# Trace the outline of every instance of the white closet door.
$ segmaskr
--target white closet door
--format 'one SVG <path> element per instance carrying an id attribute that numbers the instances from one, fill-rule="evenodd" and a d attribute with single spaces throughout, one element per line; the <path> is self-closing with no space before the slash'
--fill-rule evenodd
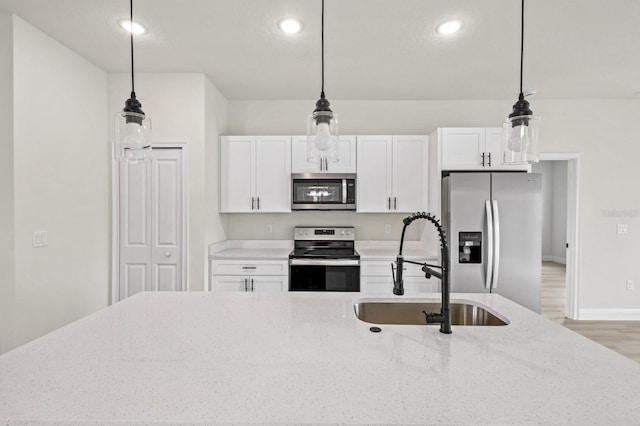
<path id="1" fill-rule="evenodd" d="M 121 300 L 138 292 L 151 289 L 151 283 L 150 256 L 152 244 L 151 239 L 151 193 L 150 189 L 151 163 L 132 163 L 122 162 L 119 167 L 120 173 L 119 202 L 120 200 L 119 218 L 120 222 L 119 237 L 120 243 L 119 252 L 120 256 L 119 267 L 119 296 Z"/>
<path id="2" fill-rule="evenodd" d="M 118 301 L 141 291 L 183 290 L 183 232 L 183 195 L 184 187 L 182 167 L 182 150 L 178 148 L 152 148 L 151 163 L 132 163 L 122 162 L 119 166 L 119 266 Z"/>
<path id="3" fill-rule="evenodd" d="M 183 238 L 182 231 L 183 216 L 182 207 L 182 157 L 179 149 L 161 149 L 153 149 L 153 156 L 151 180 L 152 192 L 152 251 L 151 255 L 152 267 L 152 289 L 160 291 L 176 291 L 183 290 L 182 279 L 182 244 Z"/>

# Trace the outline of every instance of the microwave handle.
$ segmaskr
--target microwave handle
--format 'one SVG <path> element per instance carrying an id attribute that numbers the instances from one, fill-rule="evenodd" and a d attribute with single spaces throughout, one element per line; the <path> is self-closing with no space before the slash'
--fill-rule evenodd
<path id="1" fill-rule="evenodd" d="M 344 179 L 342 181 L 342 201 L 343 203 L 347 203 L 347 181 L 348 180 Z"/>

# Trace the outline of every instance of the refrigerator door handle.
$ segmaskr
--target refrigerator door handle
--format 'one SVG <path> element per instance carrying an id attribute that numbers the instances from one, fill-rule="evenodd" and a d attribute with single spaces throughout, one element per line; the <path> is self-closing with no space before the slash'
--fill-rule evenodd
<path id="1" fill-rule="evenodd" d="M 493 275 L 493 266 L 494 262 L 493 257 L 494 252 L 493 249 L 493 237 L 494 239 L 493 224 L 494 224 L 491 203 L 492 202 L 487 200 L 485 203 L 486 212 L 487 232 L 487 261 L 485 269 L 486 273 L 485 284 L 485 288 L 491 290 L 491 286 Z"/>
<path id="2" fill-rule="evenodd" d="M 497 284 L 499 271 L 500 251 L 500 226 L 498 206 L 498 202 L 494 200 L 492 201 L 493 205 L 494 227 L 495 231 L 494 254 L 494 267 L 492 283 L 491 288 L 493 289 L 497 288 Z"/>

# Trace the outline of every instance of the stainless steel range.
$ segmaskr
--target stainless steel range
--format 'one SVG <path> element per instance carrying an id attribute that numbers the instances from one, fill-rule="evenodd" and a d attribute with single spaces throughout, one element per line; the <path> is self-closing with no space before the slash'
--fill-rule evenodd
<path id="1" fill-rule="evenodd" d="M 355 229 L 351 227 L 295 227 L 294 248 L 289 257 L 289 291 L 322 291 L 355 292 L 360 291 L 360 256 L 355 250 Z"/>

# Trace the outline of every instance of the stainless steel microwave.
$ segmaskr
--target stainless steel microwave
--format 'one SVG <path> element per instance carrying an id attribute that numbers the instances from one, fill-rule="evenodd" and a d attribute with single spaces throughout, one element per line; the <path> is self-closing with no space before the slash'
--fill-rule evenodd
<path id="1" fill-rule="evenodd" d="M 356 174 L 306 174 L 292 174 L 292 210 L 356 210 Z"/>

